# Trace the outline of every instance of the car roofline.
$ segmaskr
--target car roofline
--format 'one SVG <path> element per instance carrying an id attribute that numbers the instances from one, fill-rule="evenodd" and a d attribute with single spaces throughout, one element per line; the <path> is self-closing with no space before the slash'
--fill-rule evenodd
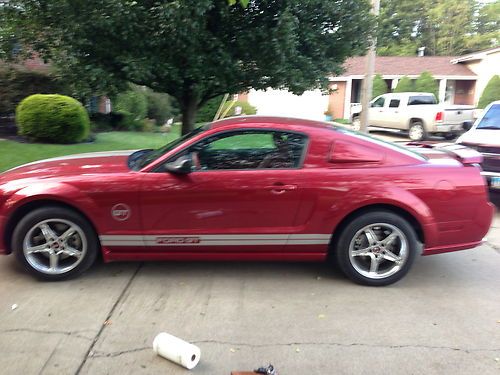
<path id="1" fill-rule="evenodd" d="M 303 126 L 315 128 L 322 128 L 326 129 L 336 128 L 336 126 L 329 123 L 316 120 L 311 120 L 291 117 L 275 116 L 246 115 L 244 116 L 239 116 L 215 121 L 209 124 L 209 129 L 215 129 L 231 125 L 240 125 L 277 124 L 287 126 Z"/>

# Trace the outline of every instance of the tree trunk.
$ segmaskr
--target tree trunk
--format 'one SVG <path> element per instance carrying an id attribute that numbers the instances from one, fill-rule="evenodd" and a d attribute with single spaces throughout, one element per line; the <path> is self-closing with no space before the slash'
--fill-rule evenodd
<path id="1" fill-rule="evenodd" d="M 182 109 L 181 107 L 182 115 L 182 126 L 181 135 L 184 135 L 190 132 L 194 129 L 196 119 L 196 115 L 198 110 L 198 106 L 196 98 L 193 96 L 185 98 L 187 99 L 182 102 Z"/>

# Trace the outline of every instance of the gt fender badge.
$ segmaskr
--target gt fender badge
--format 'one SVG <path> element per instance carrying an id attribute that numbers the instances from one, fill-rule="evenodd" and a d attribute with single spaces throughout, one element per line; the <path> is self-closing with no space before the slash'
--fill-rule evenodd
<path id="1" fill-rule="evenodd" d="M 120 221 L 124 221 L 128 220 L 131 214 L 131 210 L 130 207 L 125 204 L 121 203 L 114 205 L 111 210 L 111 215 L 115 220 Z"/>

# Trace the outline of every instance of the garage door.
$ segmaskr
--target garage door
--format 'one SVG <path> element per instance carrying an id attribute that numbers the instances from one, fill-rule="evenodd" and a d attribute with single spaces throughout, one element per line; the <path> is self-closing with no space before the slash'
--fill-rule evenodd
<path id="1" fill-rule="evenodd" d="M 257 108 L 257 114 L 265 116 L 279 116 L 294 117 L 315 120 L 324 120 L 325 117 L 324 113 L 328 107 L 328 95 L 322 95 L 321 90 L 307 91 L 303 95 L 297 96 L 287 91 L 270 89 L 265 91 L 250 91 L 248 98 L 249 103 Z"/>

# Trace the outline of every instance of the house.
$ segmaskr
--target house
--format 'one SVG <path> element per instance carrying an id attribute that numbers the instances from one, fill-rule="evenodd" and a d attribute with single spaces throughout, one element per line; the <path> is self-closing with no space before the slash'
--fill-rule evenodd
<path id="1" fill-rule="evenodd" d="M 500 46 L 459 57 L 449 56 L 377 56 L 375 62 L 375 73 L 381 74 L 390 91 L 395 88 L 399 80 L 405 75 L 414 80 L 424 71 L 430 72 L 439 82 L 439 100 L 444 103 L 457 104 L 476 105 L 484 88 L 493 75 L 500 74 Z M 284 90 L 250 91 L 247 97 L 248 101 L 258 109 L 258 113 L 264 115 L 280 115 L 320 120 L 325 118 L 324 113 L 327 109 L 332 113 L 334 118 L 349 118 L 351 106 L 360 102 L 361 86 L 365 70 L 365 56 L 360 56 L 347 59 L 344 65 L 345 70 L 342 76 L 329 76 L 330 87 L 334 91 L 329 95 L 324 95 L 319 91 L 309 91 L 298 97 Z"/>

